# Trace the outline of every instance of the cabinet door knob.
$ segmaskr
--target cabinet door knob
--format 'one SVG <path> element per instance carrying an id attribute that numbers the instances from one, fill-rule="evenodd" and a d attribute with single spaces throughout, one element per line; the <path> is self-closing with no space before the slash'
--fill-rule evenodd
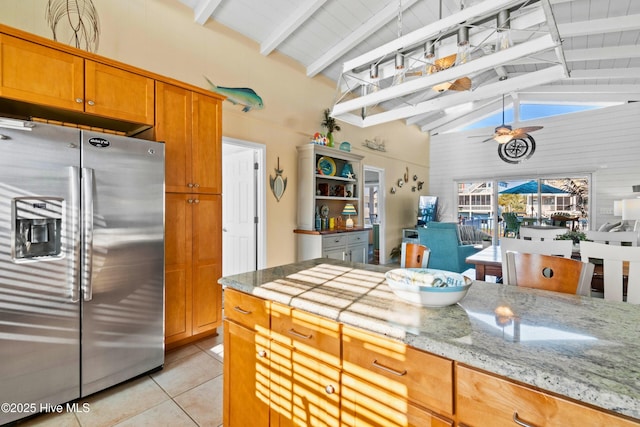
<path id="1" fill-rule="evenodd" d="M 193 202 L 193 199 L 189 199 L 186 201 L 190 204 L 194 203 Z"/>
<path id="2" fill-rule="evenodd" d="M 327 385 L 325 388 L 325 392 L 328 394 L 333 394 L 335 392 L 335 388 L 331 385 Z"/>
<path id="3" fill-rule="evenodd" d="M 188 183 L 187 186 L 189 188 L 193 188 L 194 186 L 194 184 L 192 183 Z"/>
<path id="4" fill-rule="evenodd" d="M 201 186 L 197 183 L 196 183 L 192 185 L 194 186 L 192 187 L 198 188 Z"/>
<path id="5" fill-rule="evenodd" d="M 87 104 L 91 106 L 94 106 L 95 104 L 95 102 L 91 100 L 87 101 Z"/>
<path id="6" fill-rule="evenodd" d="M 199 199 L 195 199 L 194 202 L 196 204 L 200 203 L 199 202 Z"/>
<path id="7" fill-rule="evenodd" d="M 259 357 L 263 358 L 266 357 L 267 354 L 265 350 L 260 350 L 258 353 Z"/>
<path id="8" fill-rule="evenodd" d="M 83 103 L 84 100 L 81 98 L 77 98 L 75 99 L 76 103 Z"/>

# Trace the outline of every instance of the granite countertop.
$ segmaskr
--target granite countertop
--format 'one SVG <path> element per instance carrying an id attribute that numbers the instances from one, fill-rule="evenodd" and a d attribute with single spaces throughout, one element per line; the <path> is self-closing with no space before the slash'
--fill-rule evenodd
<path id="1" fill-rule="evenodd" d="M 222 285 L 323 316 L 343 323 L 388 336 L 416 348 L 590 404 L 640 419 L 640 306 L 606 301 L 600 299 L 476 281 L 460 304 L 442 308 L 424 308 L 407 303 L 395 296 L 385 282 L 384 273 L 391 267 L 351 263 L 321 258 L 223 278 L 218 281 Z M 495 315 L 498 307 L 507 312 L 511 311 L 514 315 L 502 316 Z"/>

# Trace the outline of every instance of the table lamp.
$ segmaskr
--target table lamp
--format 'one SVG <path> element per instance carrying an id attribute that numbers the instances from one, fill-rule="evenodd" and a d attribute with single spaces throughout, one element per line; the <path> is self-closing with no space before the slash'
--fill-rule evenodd
<path id="1" fill-rule="evenodd" d="M 357 212 L 353 204 L 349 203 L 347 203 L 344 207 L 342 212 L 341 215 L 345 215 L 349 217 L 346 221 L 345 226 L 347 228 L 352 228 L 354 227 L 354 223 L 350 216 L 353 215 L 357 215 Z"/>
<path id="2" fill-rule="evenodd" d="M 631 220 L 635 221 L 634 227 L 633 231 L 639 231 L 640 209 L 640 197 L 635 199 L 626 199 L 622 200 L 622 220 Z"/>

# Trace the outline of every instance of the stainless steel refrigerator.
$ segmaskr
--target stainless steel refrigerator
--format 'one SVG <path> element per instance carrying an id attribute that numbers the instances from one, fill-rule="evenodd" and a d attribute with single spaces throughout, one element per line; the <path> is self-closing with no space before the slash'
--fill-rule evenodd
<path id="1" fill-rule="evenodd" d="M 164 360 L 164 144 L 160 143 L 46 124 L 0 119 L 0 404 L 0 424 L 48 410 L 46 405 L 62 404 L 83 397 L 162 366 Z"/>

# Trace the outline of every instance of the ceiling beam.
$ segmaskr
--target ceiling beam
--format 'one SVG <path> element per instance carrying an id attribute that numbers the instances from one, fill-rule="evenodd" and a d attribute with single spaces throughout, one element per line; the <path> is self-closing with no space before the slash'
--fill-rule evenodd
<path id="1" fill-rule="evenodd" d="M 222 0 L 199 0 L 194 8 L 194 21 L 203 26 L 209 18 L 220 4 Z"/>
<path id="2" fill-rule="evenodd" d="M 364 107 L 381 103 L 381 102 L 409 94 L 421 90 L 431 88 L 436 85 L 449 81 L 453 82 L 459 78 L 507 63 L 516 59 L 554 48 L 555 44 L 549 35 L 541 37 L 493 54 L 478 58 L 466 63 L 429 75 L 412 80 L 363 96 L 340 103 L 334 105 L 332 113 L 333 117 Z"/>
<path id="3" fill-rule="evenodd" d="M 373 34 L 390 21 L 398 16 L 398 6 L 394 2 L 390 2 L 387 6 L 353 31 L 350 35 L 345 38 L 307 67 L 307 76 L 312 78 L 359 44 L 369 36 Z M 406 0 L 401 3 L 403 11 L 412 6 L 418 0 Z"/>
<path id="4" fill-rule="evenodd" d="M 545 22 L 546 18 L 544 12 L 541 8 L 537 8 L 532 11 L 512 19 L 511 24 L 512 31 L 525 30 L 536 26 Z M 438 57 L 443 57 L 457 52 L 457 41 L 455 37 L 450 37 L 440 41 L 437 53 Z M 490 38 L 492 33 L 496 33 L 496 29 L 484 29 L 470 34 L 469 43 L 475 47 Z M 389 60 L 379 63 L 379 76 L 392 76 L 395 70 L 394 57 Z M 406 53 L 404 57 L 408 58 L 408 67 L 410 67 L 412 59 L 418 57 L 420 61 L 424 62 L 424 48 L 420 47 Z M 369 71 L 368 69 L 359 73 L 348 73 L 355 76 L 362 82 L 367 82 L 369 79 Z M 348 90 L 344 84 L 341 88 L 342 91 Z M 418 59 L 414 59 L 414 62 L 418 62 Z"/>
<path id="5" fill-rule="evenodd" d="M 555 49 L 556 55 L 560 64 L 562 64 L 564 68 L 566 77 L 570 77 L 570 72 L 565 57 L 562 45 L 562 40 L 559 33 L 556 22 L 552 7 L 549 0 L 541 0 L 541 5 L 547 19 L 547 24 L 548 30 L 552 38 L 557 45 Z"/>
<path id="6" fill-rule="evenodd" d="M 260 51 L 262 55 L 267 56 L 288 37 L 302 25 L 312 15 L 321 7 L 325 4 L 327 0 L 311 0 L 301 4 L 293 13 L 288 15 L 287 19 L 272 32 L 260 45 Z"/>
<path id="7" fill-rule="evenodd" d="M 377 62 L 381 58 L 386 56 L 422 43 L 437 36 L 443 32 L 448 32 L 459 27 L 461 23 L 471 22 L 492 15 L 503 9 L 512 7 L 525 2 L 522 0 L 492 0 L 490 1 L 483 1 L 478 4 L 463 9 L 459 12 L 451 15 L 396 39 L 355 58 L 344 63 L 343 68 L 343 72 L 349 72 L 356 68 Z"/>
<path id="8" fill-rule="evenodd" d="M 466 91 L 448 95 L 418 104 L 414 106 L 403 107 L 369 116 L 361 120 L 360 127 L 368 127 L 432 111 L 441 110 L 468 102 L 477 101 L 489 98 L 494 97 L 498 94 L 514 91 L 518 91 L 522 89 L 552 82 L 563 78 L 564 74 L 563 68 L 560 64 L 545 69 L 514 78 L 512 78 L 483 86 L 473 91 Z M 341 116 L 335 116 L 336 119 L 341 119 Z"/>

